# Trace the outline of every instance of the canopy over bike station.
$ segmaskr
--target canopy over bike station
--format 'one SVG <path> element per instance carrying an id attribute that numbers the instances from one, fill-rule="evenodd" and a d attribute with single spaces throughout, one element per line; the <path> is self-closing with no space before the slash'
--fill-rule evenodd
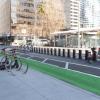
<path id="1" fill-rule="evenodd" d="M 90 48 L 94 46 L 95 47 L 100 46 L 100 41 L 99 43 L 100 37 L 100 27 L 96 27 L 92 28 L 80 28 L 76 30 L 61 31 L 56 31 L 52 33 L 51 32 L 51 37 L 53 37 L 54 41 L 54 45 L 55 47 L 57 43 L 56 42 L 58 38 L 59 40 L 64 38 L 64 44 L 62 44 L 63 46 L 70 47 L 76 47 L 80 48 L 81 47 L 85 48 L 90 47 Z"/>

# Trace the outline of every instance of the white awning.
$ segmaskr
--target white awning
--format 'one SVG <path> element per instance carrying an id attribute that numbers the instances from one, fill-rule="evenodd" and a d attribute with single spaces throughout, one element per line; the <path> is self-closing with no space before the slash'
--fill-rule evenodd
<path id="1" fill-rule="evenodd" d="M 93 32 L 94 33 L 100 31 L 100 27 L 94 27 L 92 28 L 82 28 L 75 30 L 63 31 L 57 31 L 53 33 L 50 34 L 53 35 L 57 35 L 64 34 L 65 35 L 71 33 L 71 34 L 75 34 L 79 32 L 81 33 L 81 32 L 85 33 L 83 32 Z"/>

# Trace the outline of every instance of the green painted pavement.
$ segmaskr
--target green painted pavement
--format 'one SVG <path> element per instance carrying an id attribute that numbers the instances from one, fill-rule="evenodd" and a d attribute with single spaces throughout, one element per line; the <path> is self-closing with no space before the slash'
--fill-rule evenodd
<path id="1" fill-rule="evenodd" d="M 30 59 L 22 58 L 21 60 L 26 63 L 28 63 L 29 67 L 35 70 L 37 70 L 44 73 L 52 76 L 56 78 L 64 81 L 68 83 L 72 84 L 81 88 L 89 91 L 94 93 L 98 95 L 100 95 L 100 78 L 98 77 L 93 76 L 80 73 L 65 69 L 64 69 L 50 65 L 38 62 L 39 61 L 35 61 Z"/>

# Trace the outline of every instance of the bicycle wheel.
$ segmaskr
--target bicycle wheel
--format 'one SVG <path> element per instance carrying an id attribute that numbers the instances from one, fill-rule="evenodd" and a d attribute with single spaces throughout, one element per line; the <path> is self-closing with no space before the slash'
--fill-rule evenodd
<path id="1" fill-rule="evenodd" d="M 1 68 L 0 69 L 3 70 L 8 70 L 10 66 L 11 61 L 8 56 L 4 56 L 4 58 L 3 56 L 0 62 L 0 66 Z"/>
<path id="2" fill-rule="evenodd" d="M 22 63 L 20 59 L 18 58 L 15 59 L 14 58 L 10 64 L 10 69 L 12 72 L 17 71 L 19 71 L 21 69 Z"/>
<path id="3" fill-rule="evenodd" d="M 21 65 L 20 71 L 24 74 L 26 74 L 28 71 L 28 64 L 26 62 L 22 62 L 22 67 Z"/>
<path id="4" fill-rule="evenodd" d="M 6 64 L 5 60 L 5 56 L 4 55 L 1 59 L 0 64 L 0 70 L 5 70 L 6 69 L 5 66 L 5 62 Z"/>

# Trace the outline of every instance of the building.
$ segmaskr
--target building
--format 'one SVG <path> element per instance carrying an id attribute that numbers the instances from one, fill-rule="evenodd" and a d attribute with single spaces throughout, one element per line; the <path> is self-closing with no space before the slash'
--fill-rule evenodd
<path id="1" fill-rule="evenodd" d="M 34 5 L 33 0 L 11 0 L 11 33 L 16 36 L 22 35 L 23 36 L 30 35 L 35 31 L 33 30 L 34 24 Z"/>
<path id="2" fill-rule="evenodd" d="M 0 37 L 2 35 L 10 32 L 10 0 L 0 0 Z"/>
<path id="3" fill-rule="evenodd" d="M 63 0 L 64 5 L 64 9 L 66 21 L 65 20 L 66 24 L 66 28 L 69 29 L 78 29 L 80 24 L 80 0 Z"/>
<path id="4" fill-rule="evenodd" d="M 34 36 L 34 35 L 39 37 L 40 36 L 48 36 L 49 33 L 56 30 L 60 30 L 64 25 L 64 21 L 62 15 L 63 17 L 63 12 L 61 8 L 60 2 L 57 5 L 56 0 L 4 0 L 0 0 L 0 32 L 1 34 L 10 33 L 15 36 L 30 36 L 30 37 Z M 38 12 L 42 9 L 44 12 L 45 13 Z M 38 8 L 42 5 L 43 5 L 42 8 Z M 60 1 L 61 1 L 62 0 L 58 0 Z"/>
<path id="5" fill-rule="evenodd" d="M 100 25 L 100 0 L 81 0 L 81 17 L 80 15 L 81 23 L 81 27 L 86 27 L 84 28 L 93 27 L 99 27 Z"/>
<path id="6" fill-rule="evenodd" d="M 81 8 L 80 21 L 81 28 L 88 28 L 86 29 L 91 28 L 96 28 L 100 27 L 100 0 L 81 0 L 80 7 Z M 88 35 L 84 36 L 86 38 L 84 39 L 88 39 L 84 42 L 87 44 L 91 46 L 89 47 L 94 47 L 92 46 L 96 47 L 100 47 L 100 30 L 99 30 L 95 32 L 84 32 Z"/>

